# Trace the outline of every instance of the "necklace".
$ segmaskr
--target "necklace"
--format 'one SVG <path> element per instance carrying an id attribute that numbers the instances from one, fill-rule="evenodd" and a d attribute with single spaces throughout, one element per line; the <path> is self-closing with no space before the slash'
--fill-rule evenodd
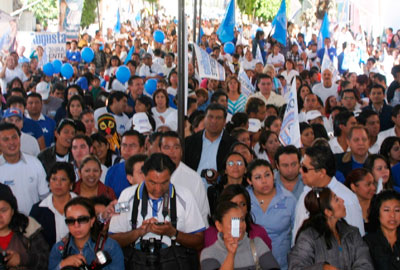
<path id="1" fill-rule="evenodd" d="M 259 202 L 261 206 L 262 205 L 264 204 L 264 200 L 260 200 Z"/>

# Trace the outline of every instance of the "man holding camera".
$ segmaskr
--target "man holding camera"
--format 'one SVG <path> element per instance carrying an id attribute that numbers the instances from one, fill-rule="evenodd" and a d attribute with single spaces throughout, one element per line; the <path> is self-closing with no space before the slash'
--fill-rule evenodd
<path id="1" fill-rule="evenodd" d="M 203 243 L 205 225 L 201 217 L 200 211 L 190 191 L 180 186 L 175 186 L 170 183 L 170 178 L 176 167 L 174 163 L 167 155 L 160 153 L 155 153 L 148 158 L 143 165 L 142 170 L 145 176 L 145 180 L 142 184 L 129 187 L 122 192 L 119 198 L 119 204 L 128 202 L 129 207 L 120 208 L 120 213 L 111 219 L 110 227 L 111 237 L 117 241 L 125 250 L 125 257 L 126 269 L 134 268 L 150 266 L 158 266 L 162 269 L 169 269 L 164 267 L 164 259 L 177 266 L 182 254 L 191 254 L 189 259 L 183 259 L 194 266 L 198 260 L 196 250 L 201 250 Z M 174 252 L 169 252 L 172 248 Z"/>

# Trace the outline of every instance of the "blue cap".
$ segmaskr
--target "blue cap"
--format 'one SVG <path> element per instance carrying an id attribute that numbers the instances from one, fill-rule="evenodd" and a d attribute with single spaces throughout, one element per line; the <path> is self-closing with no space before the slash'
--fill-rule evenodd
<path id="1" fill-rule="evenodd" d="M 22 113 L 19 109 L 15 108 L 10 108 L 6 110 L 5 111 L 3 115 L 3 118 L 8 118 L 14 116 L 18 116 L 21 120 L 23 117 Z"/>

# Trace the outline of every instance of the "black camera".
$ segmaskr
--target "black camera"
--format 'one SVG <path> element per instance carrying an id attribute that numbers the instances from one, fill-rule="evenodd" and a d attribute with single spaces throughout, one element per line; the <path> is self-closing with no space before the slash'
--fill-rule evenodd
<path id="1" fill-rule="evenodd" d="M 90 265 L 84 264 L 78 267 L 68 266 L 62 268 L 61 270 L 98 270 L 102 269 L 106 266 L 112 262 L 111 256 L 105 251 L 98 251 L 96 254 L 96 259 L 92 261 L 92 262 Z"/>
<path id="2" fill-rule="evenodd" d="M 160 254 L 161 246 L 161 240 L 158 240 L 154 238 L 150 238 L 149 240 L 141 240 L 140 244 L 141 250 L 147 254 L 146 262 L 147 266 L 154 266 L 152 267 L 159 265 Z"/>
<path id="3" fill-rule="evenodd" d="M 211 169 L 203 169 L 201 172 L 201 177 L 206 178 L 213 178 L 215 175 L 214 171 Z"/>
<path id="4" fill-rule="evenodd" d="M 3 252 L 0 252 L 0 270 L 6 270 L 6 263 L 5 259 L 7 255 L 5 251 L 1 251 Z"/>

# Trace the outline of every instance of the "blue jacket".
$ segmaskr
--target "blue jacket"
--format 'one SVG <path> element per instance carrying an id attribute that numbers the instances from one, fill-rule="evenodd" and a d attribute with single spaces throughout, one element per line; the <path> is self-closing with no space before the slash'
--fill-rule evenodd
<path id="1" fill-rule="evenodd" d="M 105 185 L 112 188 L 117 198 L 119 198 L 120 195 L 123 190 L 132 185 L 128 182 L 125 170 L 125 161 L 123 161 L 109 168 L 107 172 L 105 181 Z"/>

